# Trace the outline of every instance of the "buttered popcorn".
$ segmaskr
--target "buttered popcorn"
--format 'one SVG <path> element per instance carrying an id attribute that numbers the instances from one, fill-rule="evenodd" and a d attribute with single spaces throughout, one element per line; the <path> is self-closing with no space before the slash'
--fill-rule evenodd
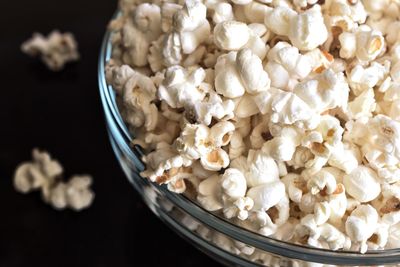
<path id="1" fill-rule="evenodd" d="M 397 1 L 348 0 L 283 0 L 279 1 L 237 0 L 227 1 L 193 0 L 143 2 L 137 1 L 121 1 L 121 16 L 111 22 L 113 53 L 106 69 L 107 80 L 116 92 L 121 113 L 135 137 L 132 143 L 143 147 L 146 170 L 141 174 L 155 183 L 167 185 L 171 191 L 182 194 L 190 187 L 190 197 L 194 197 L 203 208 L 259 233 L 286 241 L 321 248 L 365 251 L 400 247 L 400 54 L 400 5 Z M 21 190 L 39 187 L 40 180 L 20 181 Z M 246 249 L 246 255 L 257 257 L 255 249 Z M 226 245 L 230 242 L 220 237 L 216 242 Z M 241 251 L 243 246 L 231 244 L 236 250 Z"/>

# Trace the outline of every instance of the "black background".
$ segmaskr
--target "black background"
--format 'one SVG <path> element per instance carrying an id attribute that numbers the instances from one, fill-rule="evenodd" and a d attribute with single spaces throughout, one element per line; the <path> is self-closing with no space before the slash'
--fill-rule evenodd
<path id="1" fill-rule="evenodd" d="M 220 266 L 180 238 L 158 220 L 147 208 L 125 178 L 114 156 L 107 139 L 97 86 L 97 60 L 101 41 L 106 25 L 117 5 L 115 0 L 24 0 L 20 1 L 0 0 L 0 124 L 0 267 L 27 266 L 31 267 L 94 266 Z M 56 211 L 42 202 L 39 193 L 21 194 L 14 190 L 12 184 L 13 171 L 20 162 L 30 159 L 33 146 L 47 150 L 63 164 L 67 178 L 73 174 L 88 173 L 93 175 L 96 197 L 92 207 L 79 213 L 71 211 Z M 37 60 L 32 59 L 20 52 L 20 44 L 31 36 L 34 31 L 47 34 L 53 29 L 73 32 L 78 41 L 82 58 L 80 62 L 70 65 L 61 73 L 52 73 Z"/>

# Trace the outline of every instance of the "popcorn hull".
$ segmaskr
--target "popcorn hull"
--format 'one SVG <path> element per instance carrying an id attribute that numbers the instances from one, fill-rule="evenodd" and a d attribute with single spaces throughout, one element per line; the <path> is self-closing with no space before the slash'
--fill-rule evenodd
<path id="1" fill-rule="evenodd" d="M 110 32 L 105 35 L 100 55 L 98 74 L 100 93 L 106 121 L 106 125 L 113 150 L 125 174 L 134 187 L 141 195 L 148 206 L 160 219 L 182 237 L 208 255 L 228 266 L 321 266 L 344 265 L 348 266 L 395 265 L 400 262 L 400 249 L 376 251 L 363 254 L 352 252 L 333 251 L 300 246 L 265 237 L 235 225 L 208 212 L 184 196 L 170 192 L 166 187 L 156 185 L 141 177 L 139 173 L 145 168 L 140 159 L 142 155 L 139 147 L 131 148 L 130 143 L 132 138 L 118 111 L 115 94 L 112 88 L 106 84 L 105 73 L 105 64 L 110 58 L 111 53 Z"/>

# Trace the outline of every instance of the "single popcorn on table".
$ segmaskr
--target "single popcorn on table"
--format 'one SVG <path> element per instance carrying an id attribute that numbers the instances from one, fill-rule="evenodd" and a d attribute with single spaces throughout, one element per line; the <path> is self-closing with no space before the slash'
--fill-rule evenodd
<path id="1" fill-rule="evenodd" d="M 32 152 L 33 161 L 20 164 L 17 168 L 14 175 L 14 186 L 16 190 L 22 193 L 26 193 L 37 190 L 40 190 L 44 201 L 51 205 L 56 209 L 62 209 L 69 208 L 78 211 L 89 207 L 92 203 L 94 198 L 94 194 L 90 188 L 92 181 L 92 177 L 88 175 L 76 175 L 65 182 L 61 179 L 63 168 L 57 160 L 52 159 L 50 155 L 46 152 L 35 149 Z"/>
<path id="2" fill-rule="evenodd" d="M 46 65 L 50 70 L 55 71 L 59 71 L 63 69 L 66 63 L 76 61 L 80 58 L 78 50 L 78 45 L 72 33 L 60 33 L 58 30 L 53 31 L 46 37 L 39 33 L 34 33 L 32 38 L 22 44 L 21 48 L 23 52 L 33 57 L 39 56 Z"/>
<path id="3" fill-rule="evenodd" d="M 132 143 L 142 146 L 146 168 L 140 175 L 177 193 L 185 194 L 204 208 L 240 226 L 263 235 L 298 244 L 334 250 L 356 250 L 362 252 L 400 247 L 400 41 L 399 4 L 394 1 L 348 0 L 261 0 L 182 0 L 145 3 L 134 1 L 121 1 L 121 15 L 111 23 L 112 58 L 106 65 L 107 82 L 114 88 L 122 117 L 135 137 Z M 231 252 L 271 263 L 273 258 L 265 258 L 256 250 L 207 231 L 207 237 Z M 73 193 L 54 193 L 54 201 L 61 206 L 67 201 L 79 195 L 80 189 L 66 190 L 69 184 L 61 184 L 56 191 Z M 23 190 L 40 187 L 44 179 L 34 171 L 30 171 L 31 180 L 18 182 Z"/>

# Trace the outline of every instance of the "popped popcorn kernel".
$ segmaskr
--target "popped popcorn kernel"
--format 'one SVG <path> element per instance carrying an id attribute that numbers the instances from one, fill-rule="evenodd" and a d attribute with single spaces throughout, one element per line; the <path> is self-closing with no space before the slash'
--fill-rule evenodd
<path id="1" fill-rule="evenodd" d="M 37 149 L 33 149 L 32 154 L 33 161 L 23 163 L 18 166 L 14 175 L 14 186 L 16 190 L 22 193 L 28 193 L 32 191 L 41 191 L 41 193 L 43 200 L 54 208 L 59 210 L 69 208 L 78 211 L 89 207 L 92 203 L 94 199 L 94 194 L 90 187 L 92 183 L 92 177 L 88 175 L 76 175 L 72 177 L 67 181 L 63 181 L 62 177 L 63 169 L 60 163 L 56 160 L 52 159 L 48 153 Z"/>

